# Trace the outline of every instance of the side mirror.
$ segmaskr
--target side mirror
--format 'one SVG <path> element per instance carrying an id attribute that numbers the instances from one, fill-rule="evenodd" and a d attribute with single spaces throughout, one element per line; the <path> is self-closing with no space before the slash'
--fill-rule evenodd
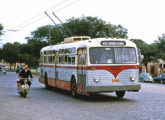
<path id="1" fill-rule="evenodd" d="M 142 62 L 144 58 L 144 55 L 140 55 L 139 58 L 139 62 Z"/>
<path id="2" fill-rule="evenodd" d="M 141 52 L 139 48 L 138 47 L 138 52 L 139 62 L 142 62 L 144 58 L 144 57 L 145 56 L 141 55 Z"/>

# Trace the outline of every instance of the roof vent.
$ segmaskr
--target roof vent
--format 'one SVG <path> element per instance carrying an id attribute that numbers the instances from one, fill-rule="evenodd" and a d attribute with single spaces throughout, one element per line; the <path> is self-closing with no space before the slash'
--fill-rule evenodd
<path id="1" fill-rule="evenodd" d="M 77 36 L 73 37 L 65 38 L 64 41 L 65 43 L 74 42 L 86 40 L 92 39 L 88 36 Z"/>

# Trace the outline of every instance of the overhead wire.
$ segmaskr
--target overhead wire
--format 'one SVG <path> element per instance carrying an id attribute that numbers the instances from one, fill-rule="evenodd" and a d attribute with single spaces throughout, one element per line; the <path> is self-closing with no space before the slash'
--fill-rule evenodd
<path id="1" fill-rule="evenodd" d="M 35 16 L 36 17 L 32 17 L 32 18 L 27 20 L 21 24 L 17 26 L 17 29 L 20 30 L 26 27 L 39 21 L 44 19 L 45 17 L 43 13 L 43 11 L 41 15 L 41 13 Z M 55 10 L 56 12 L 56 13 L 74 4 L 80 1 L 81 0 L 76 0 L 66 5 Z M 53 10 L 52 9 L 56 7 L 57 7 L 58 4 L 58 6 L 64 3 L 64 2 L 61 2 L 57 4 L 57 5 L 55 5 L 45 11 Z M 67 1 L 69 0 L 64 0 L 65 2 Z M 31 21 L 30 23 L 28 22 Z M 39 19 L 36 19 L 37 18 Z"/>
<path id="2" fill-rule="evenodd" d="M 43 15 L 43 12 L 42 12 L 38 14 L 23 22 L 15 27 L 13 28 L 20 28 L 18 27 L 22 26 L 27 23 L 31 20 L 36 19 L 38 17 Z M 63 0 L 62 2 L 58 3 L 51 7 L 47 9 L 47 11 L 59 6 L 62 4 L 63 4 L 69 0 Z"/>

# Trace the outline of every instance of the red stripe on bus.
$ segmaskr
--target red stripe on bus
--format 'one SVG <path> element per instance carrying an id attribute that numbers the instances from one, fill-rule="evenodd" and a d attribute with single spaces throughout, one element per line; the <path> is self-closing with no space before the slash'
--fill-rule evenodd
<path id="1" fill-rule="evenodd" d="M 89 65 L 88 70 L 97 70 L 95 69 L 99 70 L 97 69 L 106 70 L 112 73 L 115 77 L 122 71 L 128 69 L 139 69 L 139 65 L 129 65 L 131 66 L 128 65 L 126 66 L 90 66 Z"/>
<path id="2" fill-rule="evenodd" d="M 77 69 L 77 66 L 60 66 L 56 65 L 58 66 L 52 65 L 40 65 L 41 68 L 42 66 L 45 67 L 53 67 L 60 68 L 64 68 Z"/>
<path id="3" fill-rule="evenodd" d="M 55 66 L 58 68 L 64 68 L 75 69 L 79 69 L 92 70 L 96 70 L 101 69 L 102 70 L 106 70 L 112 73 L 115 77 L 122 71 L 126 69 L 139 69 L 139 65 L 124 65 L 120 66 L 94 66 L 82 67 L 76 66 L 78 67 L 74 66 Z M 52 65 L 50 66 L 48 67 L 56 67 Z M 47 65 L 42 65 L 47 67 L 49 66 Z"/>

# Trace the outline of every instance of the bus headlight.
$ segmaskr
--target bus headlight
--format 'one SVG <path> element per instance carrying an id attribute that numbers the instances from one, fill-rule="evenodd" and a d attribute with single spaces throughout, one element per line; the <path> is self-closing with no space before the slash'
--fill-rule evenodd
<path id="1" fill-rule="evenodd" d="M 97 78 L 98 79 L 94 78 L 94 82 L 97 83 L 99 82 L 99 79 Z"/>
<path id="2" fill-rule="evenodd" d="M 135 82 L 135 78 L 134 77 L 130 77 L 130 81 L 133 82 Z"/>

